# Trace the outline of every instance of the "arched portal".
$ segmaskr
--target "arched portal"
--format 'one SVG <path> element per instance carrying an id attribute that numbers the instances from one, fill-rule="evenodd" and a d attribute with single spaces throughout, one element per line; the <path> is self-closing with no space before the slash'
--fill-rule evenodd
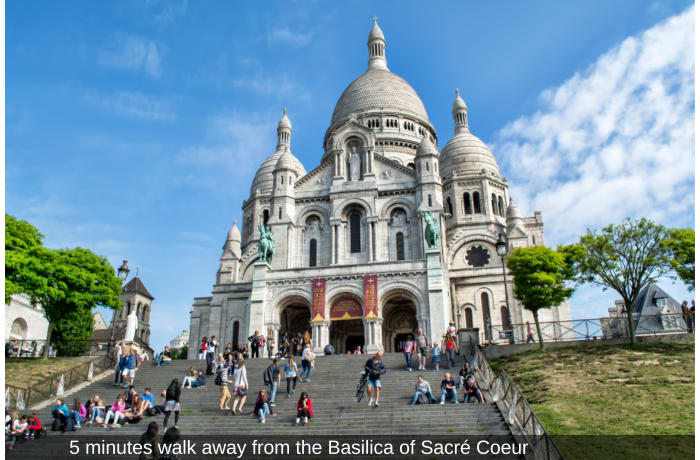
<path id="1" fill-rule="evenodd" d="M 414 301 L 406 294 L 400 292 L 387 297 L 382 306 L 382 334 L 384 349 L 386 351 L 401 351 L 405 339 L 410 335 L 414 335 L 418 327 L 417 318 L 417 307 Z"/>
<path id="2" fill-rule="evenodd" d="M 22 318 L 16 318 L 11 325 L 10 336 L 11 339 L 16 339 L 23 340 L 27 338 L 28 326 L 26 321 Z"/>
<path id="3" fill-rule="evenodd" d="M 279 333 L 282 338 L 286 333 L 289 338 L 299 335 L 304 336 L 307 332 L 311 335 L 311 311 L 310 307 L 305 300 L 294 297 L 284 302 L 284 306 L 280 309 L 280 328 Z"/>
<path id="4" fill-rule="evenodd" d="M 330 311 L 330 318 L 331 324 L 329 334 L 329 343 L 333 345 L 336 353 L 344 354 L 348 351 L 353 351 L 359 346 L 363 351 L 365 342 L 364 335 L 364 325 L 362 321 L 363 313 L 363 307 L 359 300 L 349 294 L 348 296 L 342 296 L 333 302 Z"/>

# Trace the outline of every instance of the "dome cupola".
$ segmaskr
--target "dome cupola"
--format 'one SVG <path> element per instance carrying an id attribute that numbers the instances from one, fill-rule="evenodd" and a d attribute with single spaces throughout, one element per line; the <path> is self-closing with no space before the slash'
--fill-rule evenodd
<path id="1" fill-rule="evenodd" d="M 292 129 L 292 125 L 287 116 L 287 111 L 285 106 L 283 113 L 283 116 L 279 122 L 277 130 L 278 136 L 278 141 L 277 150 L 283 150 L 290 151 L 290 145 Z"/>
<path id="2" fill-rule="evenodd" d="M 369 35 L 367 43 L 369 54 L 368 69 L 379 69 L 388 70 L 385 53 L 386 43 L 383 32 L 378 25 L 378 17 L 373 17 L 374 24 Z"/>

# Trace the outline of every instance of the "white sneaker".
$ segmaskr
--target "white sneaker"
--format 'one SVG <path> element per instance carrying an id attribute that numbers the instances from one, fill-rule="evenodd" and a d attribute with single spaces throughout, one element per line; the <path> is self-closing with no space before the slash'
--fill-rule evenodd
<path id="1" fill-rule="evenodd" d="M 443 401 L 442 401 L 438 404 L 443 405 L 446 403 Z"/>
<path id="2" fill-rule="evenodd" d="M 370 398 L 368 405 L 369 406 L 371 407 L 374 402 L 374 399 L 372 398 Z"/>

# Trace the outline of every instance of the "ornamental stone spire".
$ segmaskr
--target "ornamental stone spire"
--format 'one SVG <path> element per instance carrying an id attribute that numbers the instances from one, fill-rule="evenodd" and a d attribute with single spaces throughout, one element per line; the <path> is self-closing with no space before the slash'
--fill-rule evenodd
<path id="1" fill-rule="evenodd" d="M 461 98 L 459 90 L 460 89 L 456 89 L 456 97 L 453 103 L 452 108 L 452 113 L 454 121 L 455 127 L 455 134 L 461 131 L 469 131 L 468 120 L 468 112 L 467 107 L 465 101 Z"/>
<path id="2" fill-rule="evenodd" d="M 278 136 L 278 141 L 277 150 L 283 150 L 290 151 L 290 142 L 292 130 L 292 126 L 287 116 L 287 111 L 285 106 L 283 113 L 283 116 L 279 122 L 277 130 Z"/>
<path id="3" fill-rule="evenodd" d="M 385 53 L 386 43 L 383 32 L 378 25 L 378 19 L 376 16 L 373 18 L 374 24 L 370 32 L 367 44 L 369 53 L 368 69 L 379 69 L 388 70 Z"/>

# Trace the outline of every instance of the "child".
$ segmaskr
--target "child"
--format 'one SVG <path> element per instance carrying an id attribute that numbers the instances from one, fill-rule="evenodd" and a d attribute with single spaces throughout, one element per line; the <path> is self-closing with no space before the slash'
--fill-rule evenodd
<path id="1" fill-rule="evenodd" d="M 265 416 L 270 415 L 275 416 L 268 402 L 267 394 L 265 389 L 261 389 L 257 398 L 253 414 L 258 416 L 262 425 L 266 423 Z"/>
<path id="2" fill-rule="evenodd" d="M 110 417 L 113 417 L 113 421 L 112 428 L 119 428 L 118 420 L 125 417 L 126 404 L 124 398 L 124 396 L 120 394 L 118 397 L 117 401 L 114 402 L 107 414 L 102 425 L 105 429 L 109 423 Z"/>
<path id="3" fill-rule="evenodd" d="M 74 402 L 73 410 L 71 412 L 71 416 L 74 422 L 74 428 L 80 428 L 80 423 L 84 421 L 87 416 L 87 412 L 85 406 L 81 404 L 80 399 L 75 397 Z"/>
<path id="4" fill-rule="evenodd" d="M 28 420 L 28 426 L 30 438 L 39 438 L 42 433 L 42 427 L 39 419 L 36 414 L 37 413 L 32 413 Z"/>
<path id="5" fill-rule="evenodd" d="M 441 350 L 436 341 L 433 345 L 433 347 L 430 351 L 432 355 L 432 361 L 435 367 L 435 371 L 439 371 L 440 363 L 440 358 Z"/>
<path id="6" fill-rule="evenodd" d="M 88 423 L 90 425 L 96 422 L 99 423 L 101 418 L 102 420 L 105 415 L 105 401 L 96 394 L 92 399 L 91 409 L 90 413 L 90 417 Z"/>

